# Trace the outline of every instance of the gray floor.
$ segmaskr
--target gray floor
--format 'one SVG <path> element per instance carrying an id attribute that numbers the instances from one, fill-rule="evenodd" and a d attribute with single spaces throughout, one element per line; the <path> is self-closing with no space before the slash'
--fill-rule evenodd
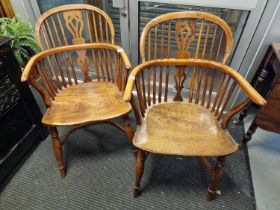
<path id="1" fill-rule="evenodd" d="M 257 209 L 260 210 L 280 210 L 280 174 L 279 176 L 280 168 L 280 135 L 263 130 L 258 128 L 252 139 L 248 144 L 249 155 L 250 161 L 251 171 L 253 179 L 254 190 L 256 199 Z M 253 118 L 251 113 L 245 120 L 245 130 L 247 130 Z"/>
<path id="2" fill-rule="evenodd" d="M 253 189 L 246 147 L 242 148 L 236 153 L 228 157 L 227 162 L 219 188 L 224 193 L 212 202 L 207 202 L 205 198 L 210 176 L 196 158 L 186 158 L 171 156 L 150 155 L 145 164 L 145 169 L 141 189 L 143 194 L 136 199 L 132 198 L 132 188 L 134 180 L 134 157 L 126 136 L 118 130 L 107 125 L 98 125 L 82 129 L 73 134 L 64 146 L 64 157 L 67 168 L 67 174 L 64 180 L 60 180 L 53 155 L 49 137 L 38 146 L 14 172 L 0 190 L 0 210 L 50 210 L 91 209 L 96 210 L 111 209 L 122 210 L 137 209 L 158 210 L 183 209 L 199 210 L 204 209 L 211 210 L 225 209 L 234 210 L 255 210 L 255 200 L 253 194 Z M 242 126 L 233 126 L 230 123 L 229 128 L 233 137 L 240 143 L 244 131 Z M 64 136 L 69 128 L 62 128 L 59 133 Z"/>

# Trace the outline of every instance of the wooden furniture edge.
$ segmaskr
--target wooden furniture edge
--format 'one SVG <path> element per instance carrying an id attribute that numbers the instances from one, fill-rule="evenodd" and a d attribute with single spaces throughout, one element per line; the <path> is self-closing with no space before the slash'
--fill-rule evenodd
<path id="1" fill-rule="evenodd" d="M 153 65 L 192 65 L 196 66 L 198 65 L 200 66 L 214 68 L 231 76 L 239 85 L 253 102 L 259 105 L 263 105 L 267 103 L 266 102 L 264 98 L 253 88 L 247 80 L 243 78 L 244 77 L 230 67 L 220 63 L 213 61 L 198 59 L 158 59 L 156 60 L 152 60 L 141 64 L 135 67 L 130 74 L 128 80 L 124 95 L 124 100 L 129 101 L 131 98 L 133 88 L 136 75 L 146 67 Z"/>
<path id="2" fill-rule="evenodd" d="M 97 48 L 112 49 L 118 52 L 121 56 L 123 60 L 125 67 L 127 70 L 131 68 L 131 65 L 129 60 L 125 52 L 120 46 L 112 44 L 102 43 L 86 43 L 88 44 L 75 45 L 71 45 L 60 47 L 50 49 L 39 53 L 34 56 L 30 59 L 23 72 L 21 77 L 21 81 L 24 82 L 28 81 L 31 72 L 34 65 L 37 61 L 43 57 L 53 54 L 67 51 L 74 50 L 90 49 Z"/>

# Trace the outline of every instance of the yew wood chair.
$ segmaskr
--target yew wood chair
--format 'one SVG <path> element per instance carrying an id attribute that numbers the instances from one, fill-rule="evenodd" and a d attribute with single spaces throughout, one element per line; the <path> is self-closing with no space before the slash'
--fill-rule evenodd
<path id="1" fill-rule="evenodd" d="M 63 160 L 63 152 L 62 147 L 71 134 L 78 129 L 88 126 L 101 123 L 110 124 L 125 132 L 131 142 L 134 134 L 130 124 L 128 114 L 131 109 L 131 103 L 123 101 L 123 94 L 127 79 L 128 72 L 131 66 L 129 61 L 123 49 L 116 45 L 103 43 L 93 43 L 95 44 L 72 45 L 56 48 L 44 51 L 32 57 L 24 70 L 21 80 L 30 84 L 39 91 L 48 109 L 43 117 L 42 122 L 50 128 L 50 132 L 52 139 L 52 144 L 60 174 L 62 178 L 65 176 L 65 168 Z M 72 128 L 64 139 L 60 139 L 58 133 L 57 126 L 71 126 Z M 122 117 L 124 121 L 124 127 L 112 120 L 117 117 Z"/>
<path id="2" fill-rule="evenodd" d="M 210 13 L 195 11 L 185 11 L 179 12 L 168 13 L 157 17 L 148 22 L 144 28 L 140 40 L 140 54 L 143 63 L 152 59 L 175 58 L 189 58 L 213 60 L 225 64 L 231 53 L 233 46 L 233 39 L 231 29 L 225 21 L 219 17 Z"/>
<path id="3" fill-rule="evenodd" d="M 70 4 L 56 7 L 45 12 L 37 21 L 35 29 L 35 36 L 42 50 L 45 50 L 57 47 L 71 45 L 76 44 L 80 44 L 98 42 L 106 43 L 110 44 L 114 44 L 115 40 L 115 31 L 114 26 L 111 19 L 105 12 L 98 8 L 91 5 L 83 4 Z"/>
<path id="4" fill-rule="evenodd" d="M 217 62 L 207 60 L 195 59 L 160 59 L 156 60 L 151 60 L 141 64 L 134 68 L 129 77 L 124 96 L 125 101 L 130 102 L 134 86 L 138 97 L 137 103 L 142 115 L 142 124 L 138 125 L 133 140 L 133 145 L 138 148 L 136 164 L 136 176 L 134 190 L 134 197 L 138 196 L 140 192 L 140 183 L 144 168 L 144 164 L 146 157 L 149 153 L 155 153 L 165 155 L 192 156 L 198 157 L 211 174 L 211 179 L 208 190 L 207 199 L 210 201 L 215 197 L 218 183 L 222 174 L 225 162 L 227 156 L 238 150 L 238 145 L 228 131 L 227 127 L 230 120 L 235 114 L 243 109 L 250 100 L 259 105 L 264 105 L 266 102 L 242 76 L 232 68 Z M 238 86 L 247 94 L 248 98 L 240 104 L 235 106 L 227 111 L 234 97 L 233 92 Z M 187 88 L 182 89 L 176 89 L 176 96 L 173 98 L 172 92 L 174 88 L 170 84 L 177 80 L 177 76 L 173 77 L 170 74 L 177 71 L 186 76 L 181 85 Z M 208 160 L 207 157 L 217 157 L 217 165 L 213 167 Z M 222 75 L 217 77 L 218 73 Z"/>

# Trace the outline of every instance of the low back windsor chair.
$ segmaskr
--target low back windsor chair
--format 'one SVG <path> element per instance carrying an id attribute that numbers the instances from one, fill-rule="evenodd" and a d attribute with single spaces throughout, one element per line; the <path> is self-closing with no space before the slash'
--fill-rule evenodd
<path id="1" fill-rule="evenodd" d="M 65 167 L 63 161 L 63 155 L 62 146 L 72 133 L 78 129 L 87 126 L 100 123 L 104 123 L 113 125 L 127 134 L 129 140 L 132 141 L 134 133 L 130 125 L 128 114 L 131 109 L 131 104 L 123 101 L 123 92 L 126 84 L 128 72 L 131 66 L 129 61 L 123 49 L 115 45 L 104 43 L 97 43 L 93 44 L 71 45 L 47 50 L 40 53 L 31 58 L 31 59 L 25 68 L 21 78 L 23 82 L 28 82 L 39 91 L 48 109 L 41 122 L 49 127 L 52 139 L 52 144 L 60 174 L 62 178 L 65 176 Z M 57 126 L 74 126 L 61 142 L 58 135 Z M 117 117 L 123 117 L 124 121 L 124 128 L 112 120 Z"/>
<path id="2" fill-rule="evenodd" d="M 237 151 L 238 145 L 226 129 L 230 119 L 238 112 L 242 110 L 251 100 L 258 105 L 264 105 L 265 101 L 242 76 L 233 69 L 225 65 L 213 61 L 197 59 L 160 59 L 156 60 L 151 60 L 141 64 L 134 68 L 129 77 L 125 92 L 124 98 L 128 103 L 131 98 L 134 85 L 137 96 L 137 102 L 142 115 L 142 124 L 138 126 L 133 141 L 133 145 L 138 148 L 136 164 L 136 175 L 134 191 L 134 197 L 138 197 L 140 190 L 140 183 L 144 168 L 144 164 L 147 154 L 152 153 L 171 155 L 188 156 L 195 156 L 199 158 L 204 166 L 206 166 L 212 176 L 208 191 L 207 199 L 211 200 L 215 197 L 218 183 L 225 163 L 226 156 Z M 172 92 L 169 84 L 173 81 L 169 74 L 179 70 L 187 73 L 188 75 L 182 84 L 186 87 L 183 91 L 176 89 L 176 96 L 173 100 L 169 97 Z M 227 105 L 231 102 L 233 93 L 237 85 L 249 96 L 246 100 L 231 109 L 226 113 L 224 112 Z M 207 160 L 207 157 L 212 156 L 217 157 L 217 163 L 214 168 Z M 217 77 L 217 72 L 222 75 Z M 155 78 L 163 78 L 158 80 Z"/>
<path id="3" fill-rule="evenodd" d="M 43 97 L 48 110 L 43 119 L 43 123 L 49 126 L 52 138 L 53 147 L 62 178 L 66 175 L 63 162 L 62 146 L 69 135 L 78 129 L 87 126 L 99 123 L 109 123 L 126 132 L 131 141 L 134 133 L 131 129 L 127 113 L 130 109 L 130 105 L 125 104 L 120 101 L 120 94 L 112 83 L 117 85 L 119 91 L 122 91 L 126 83 L 126 77 L 131 64 L 121 48 L 113 45 L 115 41 L 115 30 L 111 19 L 105 12 L 96 7 L 85 4 L 72 4 L 61 6 L 51 9 L 46 12 L 38 19 L 35 30 L 35 35 L 41 49 L 47 51 L 36 56 L 36 59 L 31 60 L 24 72 L 22 79 L 28 82 L 38 89 Z M 68 133 L 63 141 L 59 141 L 57 128 L 55 127 L 61 125 L 75 125 L 75 127 Z M 125 129 L 108 119 L 124 115 L 125 125 Z M 95 42 L 109 44 L 87 45 L 84 47 L 75 47 L 65 48 L 64 46 L 76 45 Z M 81 84 L 82 80 L 87 84 Z M 61 49 L 53 49 L 61 47 Z M 130 104 L 134 107 L 133 103 Z"/>
<path id="4" fill-rule="evenodd" d="M 145 27 L 141 35 L 140 44 L 140 52 L 142 63 L 131 72 L 126 89 L 124 99 L 127 101 L 131 100 L 134 84 L 137 95 L 137 103 L 142 119 L 142 123 L 138 125 L 133 141 L 134 146 L 138 148 L 136 164 L 136 177 L 134 191 L 134 198 L 140 194 L 140 183 L 144 168 L 145 157 L 150 153 L 187 156 L 196 156 L 212 175 L 211 182 L 208 189 L 207 199 L 212 200 L 215 196 L 217 187 L 223 168 L 226 156 L 236 151 L 239 147 L 226 129 L 229 120 L 252 100 L 258 104 L 263 105 L 265 101 L 250 85 L 245 79 L 234 70 L 224 65 L 227 61 L 232 50 L 233 44 L 232 32 L 226 22 L 220 18 L 210 13 L 193 11 L 188 11 L 164 14 L 151 20 Z M 250 97 L 224 114 L 227 107 L 232 98 L 232 94 L 238 84 Z M 214 168 L 206 159 L 210 156 L 217 156 L 217 163 Z"/>

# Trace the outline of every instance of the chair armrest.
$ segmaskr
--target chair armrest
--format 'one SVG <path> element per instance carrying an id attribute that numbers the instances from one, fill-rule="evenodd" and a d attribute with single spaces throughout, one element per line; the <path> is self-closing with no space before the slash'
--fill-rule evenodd
<path id="1" fill-rule="evenodd" d="M 131 64 L 128 58 L 126 53 L 125 52 L 122 48 L 118 46 L 117 52 L 121 55 L 122 58 L 126 69 L 131 69 Z"/>
<path id="2" fill-rule="evenodd" d="M 246 108 L 251 101 L 250 98 L 248 98 L 246 99 L 229 110 L 229 112 L 225 114 L 225 115 L 222 120 L 221 125 L 221 126 L 223 129 L 227 128 L 229 122 L 234 115 L 242 110 Z"/>
<path id="3" fill-rule="evenodd" d="M 266 104 L 266 100 L 258 93 L 244 77 L 236 71 L 230 67 L 220 64 L 216 64 L 223 66 L 228 74 L 236 81 L 241 88 L 246 94 L 255 104 L 260 105 L 264 105 Z"/>
<path id="4" fill-rule="evenodd" d="M 264 105 L 266 102 L 264 98 L 244 79 L 243 76 L 230 67 L 213 61 L 197 59 L 159 59 L 157 60 L 152 60 L 141 64 L 135 67 L 130 74 L 127 84 L 124 96 L 124 100 L 129 101 L 131 98 L 132 91 L 134 86 L 134 81 L 137 74 L 145 68 L 152 65 L 194 65 L 192 66 L 199 65 L 214 68 L 231 76 L 245 92 L 250 99 L 255 103 L 259 105 Z"/>
<path id="5" fill-rule="evenodd" d="M 123 97 L 125 101 L 130 101 L 132 96 L 132 93 L 133 89 L 136 76 L 138 73 L 139 72 L 144 68 L 149 65 L 150 65 L 150 62 L 145 62 L 147 63 L 143 63 L 135 67 L 131 72 L 128 78 L 127 83 L 124 94 L 124 97 Z"/>

